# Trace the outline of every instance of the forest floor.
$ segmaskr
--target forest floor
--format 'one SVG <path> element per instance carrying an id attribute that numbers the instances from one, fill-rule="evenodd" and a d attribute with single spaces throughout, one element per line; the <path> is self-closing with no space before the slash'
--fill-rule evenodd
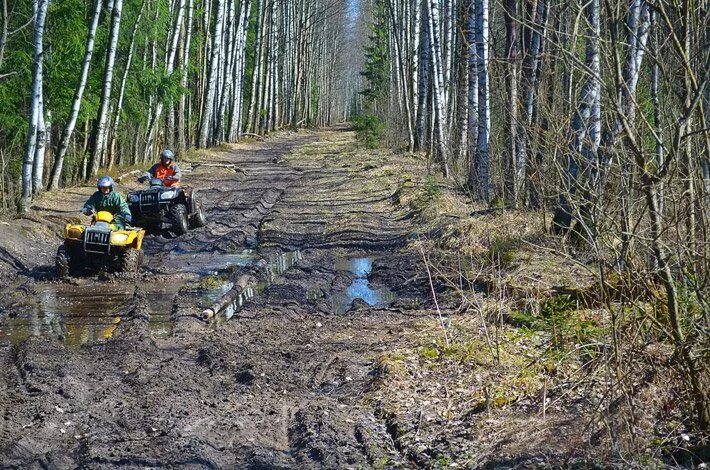
<path id="1" fill-rule="evenodd" d="M 623 424 L 597 413 L 594 397 L 603 381 L 581 380 L 592 373 L 559 344 L 576 344 L 592 333 L 572 327 L 552 333 L 536 326 L 519 305 L 562 291 L 593 287 L 593 270 L 550 249 L 544 216 L 476 209 L 462 195 L 427 175 L 425 161 L 413 155 L 359 149 L 352 131 L 335 129 L 276 134 L 266 139 L 200 152 L 182 160 L 185 182 L 199 189 L 209 224 L 178 238 L 151 235 L 145 241 L 146 263 L 139 275 L 96 274 L 60 283 L 52 265 L 63 223 L 80 217 L 77 211 L 93 188 L 73 188 L 41 196 L 30 217 L 0 222 L 0 467 L 5 468 L 414 468 L 473 468 L 619 465 L 624 449 L 612 449 L 608 436 L 623 432 Z M 655 406 L 637 427 L 636 446 L 648 446 L 647 463 L 662 462 L 655 411 L 667 398 L 661 381 L 640 377 L 634 396 Z M 209 320 L 201 314 L 247 271 L 259 280 L 233 307 Z M 590 309 L 586 325 L 592 331 L 600 313 Z M 138 186 L 124 181 L 121 192 Z"/>

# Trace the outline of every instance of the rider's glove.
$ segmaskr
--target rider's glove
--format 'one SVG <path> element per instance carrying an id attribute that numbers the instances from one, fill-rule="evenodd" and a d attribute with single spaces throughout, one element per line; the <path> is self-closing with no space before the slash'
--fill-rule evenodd
<path id="1" fill-rule="evenodd" d="M 130 214 L 126 214 L 122 216 L 126 224 L 130 224 L 132 221 L 132 215 Z"/>
<path id="2" fill-rule="evenodd" d="M 93 211 L 89 208 L 85 207 L 80 211 L 85 215 L 88 216 L 92 215 Z"/>
<path id="3" fill-rule="evenodd" d="M 138 177 L 137 180 L 140 183 L 144 183 L 149 178 L 145 175 Z"/>

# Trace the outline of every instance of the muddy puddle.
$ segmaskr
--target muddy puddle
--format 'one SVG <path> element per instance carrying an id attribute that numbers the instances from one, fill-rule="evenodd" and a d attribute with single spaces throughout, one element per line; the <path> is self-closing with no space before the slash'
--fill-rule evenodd
<path id="1" fill-rule="evenodd" d="M 0 322 L 0 342 L 19 343 L 32 336 L 42 336 L 62 339 L 68 347 L 77 347 L 85 343 L 105 340 L 111 337 L 121 321 L 120 315 L 127 313 L 128 307 L 134 296 L 135 283 L 110 283 L 90 282 L 82 285 L 52 284 L 41 284 L 36 287 L 36 305 L 23 311 L 16 316 L 6 318 Z M 156 337 L 164 337 L 173 333 L 170 318 L 174 301 L 179 291 L 188 284 L 188 279 L 199 282 L 213 276 L 216 280 L 201 288 L 187 291 L 185 295 L 193 297 L 198 303 L 209 305 L 221 297 L 233 287 L 232 282 L 219 280 L 221 275 L 232 269 L 261 262 L 260 269 L 265 269 L 267 281 L 244 291 L 237 300 L 223 312 L 228 319 L 246 303 L 302 258 L 300 251 L 277 254 L 264 259 L 254 250 L 246 250 L 236 254 L 197 256 L 178 254 L 173 261 L 183 258 L 183 263 L 178 273 L 194 274 L 169 283 L 143 283 L 139 286 L 145 293 L 150 310 L 149 328 Z"/>
<path id="2" fill-rule="evenodd" d="M 332 293 L 332 303 L 335 313 L 340 314 L 347 312 L 350 308 L 355 300 L 359 299 L 371 306 L 388 306 L 392 304 L 396 298 L 395 294 L 385 288 L 376 288 L 371 285 L 368 278 L 372 270 L 374 258 L 367 257 L 340 259 L 335 262 L 335 269 L 338 271 L 348 271 L 356 276 L 350 285 L 344 291 Z"/>
<path id="3" fill-rule="evenodd" d="M 0 324 L 0 340 L 18 343 L 32 336 L 44 336 L 63 339 L 68 346 L 78 346 L 84 343 L 110 338 L 120 322 L 121 307 L 133 299 L 135 286 L 131 284 L 121 285 L 92 283 L 84 285 L 37 285 L 37 303 L 35 308 L 29 308 L 13 318 L 8 318 Z M 141 286 L 145 293 L 151 312 L 149 327 L 155 336 L 165 336 L 171 333 L 170 315 L 173 300 L 182 284 L 177 283 L 169 285 L 145 284 Z"/>
<path id="4" fill-rule="evenodd" d="M 247 249 L 236 253 L 206 253 L 202 252 L 190 253 L 175 250 L 169 253 L 161 262 L 163 264 L 162 271 L 167 272 L 174 271 L 184 273 L 189 273 L 201 276 L 215 275 L 222 271 L 245 266 L 257 260 L 259 256 L 256 250 Z"/>

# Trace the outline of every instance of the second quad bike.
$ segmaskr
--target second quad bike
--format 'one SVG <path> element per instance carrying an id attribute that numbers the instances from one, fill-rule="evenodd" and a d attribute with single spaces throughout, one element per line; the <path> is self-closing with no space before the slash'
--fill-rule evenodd
<path id="1" fill-rule="evenodd" d="M 59 247 L 56 257 L 56 268 L 60 278 L 66 278 L 71 275 L 79 274 L 84 270 L 90 268 L 106 268 L 119 272 L 137 272 L 142 264 L 143 258 L 142 243 L 146 230 L 134 227 L 119 229 L 113 224 L 114 216 L 110 212 L 100 211 L 94 215 L 91 224 L 66 224 L 64 231 L 65 242 Z"/>
<path id="2" fill-rule="evenodd" d="M 164 186 L 162 179 L 152 178 L 148 189 L 130 192 L 127 197 L 134 224 L 147 229 L 161 231 L 168 228 L 177 235 L 183 235 L 191 228 L 202 227 L 206 225 L 206 217 L 196 197 L 196 190 L 189 187 Z"/>

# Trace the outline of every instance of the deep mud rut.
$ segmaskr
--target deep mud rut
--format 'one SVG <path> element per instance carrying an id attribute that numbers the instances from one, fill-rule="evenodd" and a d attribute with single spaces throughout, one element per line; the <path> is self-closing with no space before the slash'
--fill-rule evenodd
<path id="1" fill-rule="evenodd" d="M 419 300 L 427 297 L 426 286 L 406 281 L 415 275 L 417 260 L 400 251 L 412 229 L 406 215 L 391 203 L 396 188 L 373 185 L 371 172 L 378 160 L 349 161 L 338 156 L 337 149 L 353 145 L 351 132 L 332 131 L 272 137 L 266 141 L 213 152 L 208 166 L 196 162 L 185 179 L 199 189 L 210 223 L 180 238 L 150 237 L 146 243 L 146 266 L 136 278 L 100 274 L 64 285 L 52 280 L 50 243 L 46 241 L 34 267 L 24 266 L 30 281 L 13 281 L 22 288 L 21 301 L 5 299 L 0 327 L 0 466 L 10 468 L 122 468 L 166 466 L 196 468 L 340 468 L 413 466 L 381 407 L 369 394 L 379 386 L 375 356 L 397 345 L 402 332 L 424 314 Z M 224 285 L 245 269 L 261 281 L 255 296 L 227 320 L 223 311 L 209 322 L 200 316 L 205 307 L 225 291 Z M 51 316 L 46 313 L 48 291 L 55 307 Z M 300 150 L 298 159 L 288 155 L 294 149 Z"/>

